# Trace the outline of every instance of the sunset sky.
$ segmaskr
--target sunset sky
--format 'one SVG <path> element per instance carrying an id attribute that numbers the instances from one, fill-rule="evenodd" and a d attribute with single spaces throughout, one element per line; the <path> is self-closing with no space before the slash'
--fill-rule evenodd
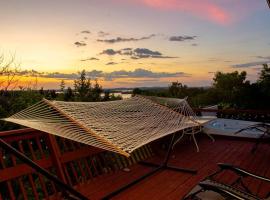
<path id="1" fill-rule="evenodd" d="M 47 88 L 58 88 L 60 80 L 65 79 L 67 84 L 72 85 L 72 79 L 76 78 L 76 73 L 85 68 L 90 78 L 97 78 L 105 88 L 120 87 L 159 86 L 166 86 L 172 81 L 179 81 L 190 86 L 210 86 L 215 71 L 247 71 L 249 80 L 256 80 L 261 63 L 270 63 L 270 10 L 265 0 L 45 0 L 0 0 L 0 20 L 1 24 L 0 39 L 0 53 L 6 56 L 15 55 L 22 71 L 22 84 L 26 84 L 33 79 L 31 75 L 38 76 L 38 85 Z"/>

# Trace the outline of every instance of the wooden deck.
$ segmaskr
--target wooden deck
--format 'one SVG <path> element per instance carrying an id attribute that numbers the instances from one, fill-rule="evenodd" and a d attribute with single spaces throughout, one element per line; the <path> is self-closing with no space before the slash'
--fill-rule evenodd
<path id="1" fill-rule="evenodd" d="M 177 166 L 190 168 L 198 170 L 198 174 L 194 175 L 166 170 L 157 173 L 143 181 L 126 190 L 112 199 L 122 200 L 140 200 L 146 199 L 157 200 L 178 200 L 184 197 L 198 182 L 217 169 L 217 163 L 221 162 L 234 164 L 263 176 L 270 177 L 270 148 L 269 144 L 261 144 L 254 154 L 250 153 L 250 151 L 255 141 L 221 137 L 216 138 L 216 142 L 212 143 L 206 136 L 201 136 L 198 140 L 201 152 L 197 153 L 194 146 L 191 141 L 187 140 L 177 145 L 170 159 L 170 163 Z M 131 181 L 135 178 L 140 176 L 151 169 L 150 168 L 136 164 L 131 167 L 129 172 L 120 171 L 100 176 L 96 179 L 92 180 L 76 188 L 91 199 L 100 199 L 106 194 Z M 265 194 L 270 191 L 270 184 L 266 185 L 258 181 L 246 180 L 247 185 L 261 197 L 264 197 Z M 235 177 L 232 173 L 223 173 L 218 178 L 225 182 L 230 183 Z M 156 162 L 162 161 L 162 156 L 160 152 L 154 157 L 150 160 Z"/>

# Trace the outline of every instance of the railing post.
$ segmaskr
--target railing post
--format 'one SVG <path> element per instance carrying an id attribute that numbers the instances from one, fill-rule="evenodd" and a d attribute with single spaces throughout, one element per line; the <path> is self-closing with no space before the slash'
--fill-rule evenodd
<path id="1" fill-rule="evenodd" d="M 61 153 L 58 145 L 56 140 L 54 136 L 50 134 L 46 134 L 47 136 L 49 148 L 51 155 L 51 156 L 53 163 L 54 167 L 55 165 L 57 175 L 63 182 L 67 184 L 67 182 L 64 171 L 62 165 L 61 160 L 60 162 Z"/>

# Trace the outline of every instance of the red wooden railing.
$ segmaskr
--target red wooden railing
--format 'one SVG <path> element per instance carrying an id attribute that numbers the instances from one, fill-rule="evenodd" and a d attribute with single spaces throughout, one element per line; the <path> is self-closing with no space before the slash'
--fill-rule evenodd
<path id="1" fill-rule="evenodd" d="M 128 166 L 139 161 L 147 158 L 152 155 L 151 149 L 147 146 L 135 151 L 133 155 L 129 158 L 128 158 L 106 151 L 69 140 L 54 136 L 32 129 L 23 129 L 19 130 L 0 132 L 0 138 L 11 145 L 31 159 L 40 166 L 46 169 L 63 181 L 62 182 L 74 187 L 92 180 L 93 178 L 105 173 L 110 173 Z M 37 172 L 26 164 L 22 162 L 9 152 L 0 148 L 0 200 L 5 199 L 46 199 L 60 196 L 62 191 L 55 183 Z"/>
<path id="2" fill-rule="evenodd" d="M 53 136 L 30 128 L 18 130 L 0 132 L 0 138 L 11 145 L 31 159 L 39 165 L 54 174 L 65 183 L 73 187 L 92 181 L 96 177 L 102 174 L 112 172 L 126 167 L 151 156 L 152 152 L 148 145 L 134 152 L 130 158 L 126 158 L 113 153 L 62 138 Z M 62 189 L 57 186 L 54 182 L 38 173 L 28 165 L 22 162 L 8 151 L 4 150 L 0 147 L 0 200 L 7 199 L 15 200 L 16 199 L 46 199 L 60 197 L 62 194 Z M 205 112 L 215 112 L 219 117 L 239 119 L 265 121 L 270 120 L 270 111 L 238 110 L 223 110 L 201 109 L 194 109 L 196 113 Z"/>

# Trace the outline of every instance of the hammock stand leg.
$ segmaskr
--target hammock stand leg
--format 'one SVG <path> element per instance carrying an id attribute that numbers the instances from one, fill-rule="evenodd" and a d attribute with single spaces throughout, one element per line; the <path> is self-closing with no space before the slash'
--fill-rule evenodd
<path id="1" fill-rule="evenodd" d="M 138 163 L 144 165 L 151 167 L 154 167 L 154 169 L 138 178 L 127 184 L 108 194 L 102 198 L 102 200 L 106 200 L 110 199 L 120 193 L 136 184 L 149 177 L 162 170 L 171 170 L 179 172 L 183 172 L 187 173 L 196 174 L 197 172 L 197 170 L 190 169 L 177 167 L 175 166 L 168 165 L 168 163 L 170 156 L 172 152 L 172 148 L 174 141 L 174 140 L 176 133 L 173 133 L 170 143 L 170 144 L 166 153 L 166 155 L 162 163 L 160 164 L 153 163 L 141 161 L 141 162 Z"/>

